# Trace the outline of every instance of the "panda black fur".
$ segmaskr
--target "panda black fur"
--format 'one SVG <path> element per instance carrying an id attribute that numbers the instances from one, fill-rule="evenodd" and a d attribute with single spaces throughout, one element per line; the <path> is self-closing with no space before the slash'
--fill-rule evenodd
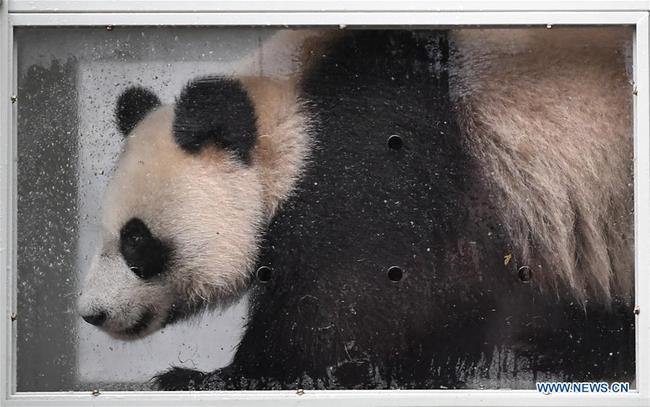
<path id="1" fill-rule="evenodd" d="M 462 63 L 444 31 L 395 31 L 353 31 L 340 35 L 314 55 L 302 77 L 269 84 L 254 78 L 206 78 L 189 83 L 177 102 L 173 122 L 175 142 L 189 156 L 215 148 L 226 152 L 235 163 L 231 171 L 255 171 L 265 206 L 255 210 L 264 220 L 253 226 L 264 239 L 256 241 L 261 251 L 248 250 L 257 264 L 244 267 L 250 275 L 260 267 L 268 276 L 250 282 L 252 301 L 247 328 L 230 366 L 210 373 L 175 368 L 156 377 L 160 389 L 409 388 L 465 387 L 475 378 L 524 372 L 576 380 L 624 380 L 634 376 L 634 321 L 629 293 L 612 282 L 613 289 L 600 294 L 580 277 L 555 278 L 554 262 L 540 259 L 534 232 L 523 240 L 514 223 L 504 223 L 504 212 L 512 211 L 498 178 L 504 170 L 484 160 L 491 155 L 487 143 L 481 151 L 473 144 L 487 121 L 464 95 Z M 191 314 L 198 307 L 212 304 L 212 300 L 194 302 L 185 310 L 181 298 L 174 298 L 166 323 Z M 284 94 L 269 117 L 268 95 Z M 228 298 L 235 298 L 244 287 L 228 288 Z M 285 135 L 285 139 L 269 136 L 268 129 Z M 276 123 L 294 131 L 277 132 Z M 498 175 L 485 173 L 489 167 Z"/>

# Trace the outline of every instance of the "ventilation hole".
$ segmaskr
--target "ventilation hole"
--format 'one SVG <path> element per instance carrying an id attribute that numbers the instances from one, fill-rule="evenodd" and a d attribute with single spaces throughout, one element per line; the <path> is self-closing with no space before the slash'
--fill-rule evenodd
<path id="1" fill-rule="evenodd" d="M 389 148 L 394 150 L 398 150 L 402 148 L 403 144 L 403 141 L 401 137 L 397 135 L 391 135 L 388 139 L 387 143 Z"/>
<path id="2" fill-rule="evenodd" d="M 518 269 L 518 274 L 519 278 L 521 281 L 526 283 L 531 281 L 532 277 L 532 272 L 529 266 L 523 266 Z"/>
<path id="3" fill-rule="evenodd" d="M 143 278 L 144 274 L 141 268 L 136 266 L 130 266 L 129 268 L 131 272 L 132 272 L 136 275 L 141 278 Z"/>
<path id="4" fill-rule="evenodd" d="M 272 269 L 266 266 L 262 266 L 257 269 L 256 274 L 258 280 L 263 283 L 266 283 L 270 281 L 272 274 Z"/>
<path id="5" fill-rule="evenodd" d="M 395 282 L 399 282 L 403 277 L 403 272 L 401 268 L 397 266 L 391 266 L 388 270 L 387 274 L 390 281 Z"/>

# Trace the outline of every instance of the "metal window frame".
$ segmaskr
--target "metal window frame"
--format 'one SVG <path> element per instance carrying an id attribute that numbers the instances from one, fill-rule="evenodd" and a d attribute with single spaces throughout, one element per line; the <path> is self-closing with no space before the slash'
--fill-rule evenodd
<path id="1" fill-rule="evenodd" d="M 646 406 L 650 405 L 650 243 L 650 146 L 649 1 L 590 1 L 584 0 L 562 1 L 502 1 L 356 0 L 267 0 L 188 1 L 168 0 L 0 0 L 0 288 L 0 318 L 0 406 L 36 406 L 45 405 L 68 406 L 96 405 L 109 406 L 201 406 L 214 404 L 240 406 L 310 405 L 315 406 L 425 406 L 429 405 L 450 406 Z M 535 391 L 519 390 L 306 391 L 303 395 L 290 391 L 164 392 L 107 392 L 95 397 L 87 392 L 33 393 L 15 393 L 15 325 L 11 318 L 16 302 L 16 137 L 16 110 L 12 98 L 16 91 L 16 50 L 13 37 L 13 28 L 28 26 L 99 26 L 104 25 L 149 26 L 153 25 L 262 26 L 308 25 L 321 26 L 465 26 L 630 25 L 635 27 L 634 64 L 635 94 L 634 98 L 635 274 L 637 315 L 636 320 L 636 390 L 625 394 L 542 394 Z"/>

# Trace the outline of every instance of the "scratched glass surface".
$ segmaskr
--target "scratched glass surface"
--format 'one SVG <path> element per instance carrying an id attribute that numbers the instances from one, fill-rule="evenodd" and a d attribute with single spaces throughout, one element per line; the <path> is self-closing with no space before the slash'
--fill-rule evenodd
<path id="1" fill-rule="evenodd" d="M 634 382 L 633 250 L 632 105 L 632 30 L 628 28 L 408 30 L 283 30 L 252 28 L 21 28 L 16 30 L 18 94 L 17 307 L 17 391 L 70 391 L 177 389 L 533 389 L 539 381 Z M 115 115 L 118 98 L 135 85 L 150 90 L 163 105 L 189 105 L 188 111 L 176 110 L 174 125 L 186 119 L 186 134 L 202 151 L 177 150 L 197 161 L 208 153 L 233 165 L 216 176 L 215 185 L 235 172 L 236 203 L 202 206 L 172 189 L 159 196 L 186 208 L 171 224 L 239 215 L 255 204 L 252 253 L 245 263 L 245 285 L 209 307 L 180 298 L 155 300 L 135 325 L 160 324 L 142 337 L 116 338 L 97 328 L 113 311 L 82 316 L 78 304 L 98 247 L 108 248 L 101 225 L 109 185 L 126 142 Z M 170 237 L 175 251 L 165 272 L 168 276 L 188 257 L 179 241 L 199 239 L 181 226 Z M 101 280 L 115 309 L 140 309 L 139 298 L 113 289 L 110 276 Z M 228 95 L 215 99 L 182 95 L 194 78 L 209 78 L 193 84 Z M 157 231 L 153 214 L 168 216 L 168 207 L 155 200 L 147 210 L 127 215 L 143 217 Z M 256 146 L 220 136 L 253 126 Z M 215 197 L 222 191 L 198 176 L 185 181 Z M 141 276 L 142 264 L 128 264 L 136 284 L 158 284 Z M 241 246 L 217 253 L 212 264 L 231 261 Z M 173 366 L 201 371 L 206 375 L 184 372 L 152 379 Z M 151 172 L 139 198 L 145 199 L 158 174 Z M 216 239 L 242 240 L 225 226 Z M 142 159 L 155 161 L 164 146 L 148 150 Z M 246 77 L 232 87 L 216 77 Z M 169 324 L 155 321 L 166 305 Z M 191 112 L 220 109 L 197 120 Z M 171 316 L 181 308 L 189 316 L 176 321 Z M 213 125 L 206 136 L 192 128 Z M 239 97 L 251 101 L 251 113 Z"/>

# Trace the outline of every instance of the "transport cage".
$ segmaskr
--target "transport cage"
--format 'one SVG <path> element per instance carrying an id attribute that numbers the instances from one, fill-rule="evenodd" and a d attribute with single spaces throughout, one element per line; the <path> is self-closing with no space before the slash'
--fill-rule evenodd
<path id="1" fill-rule="evenodd" d="M 648 247 L 650 193 L 648 3 L 640 1 L 504 2 L 293 2 L 41 1 L 1 0 L 0 13 L 0 275 L 6 289 L 1 300 L 2 405 L 327 405 L 618 405 L 643 406 L 650 404 L 650 287 Z"/>

